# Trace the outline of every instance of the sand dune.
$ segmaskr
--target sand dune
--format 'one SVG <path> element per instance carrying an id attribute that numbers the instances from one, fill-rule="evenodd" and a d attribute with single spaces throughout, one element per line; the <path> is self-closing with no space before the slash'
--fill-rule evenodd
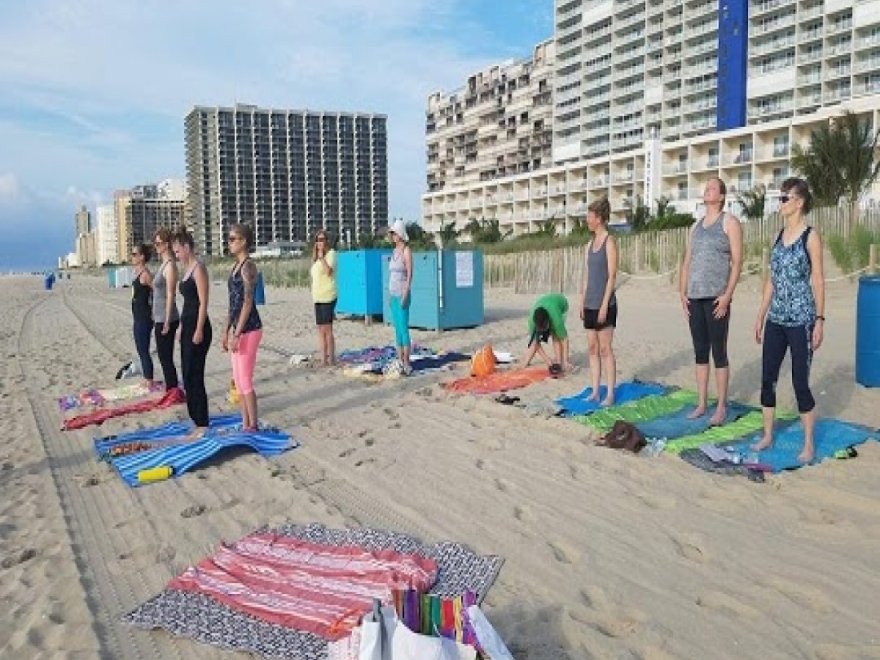
<path id="1" fill-rule="evenodd" d="M 210 551 L 221 539 L 235 539 L 261 525 L 289 521 L 393 528 L 430 541 L 452 539 L 507 559 L 484 607 L 517 658 L 879 658 L 880 520 L 877 492 L 880 445 L 864 446 L 857 460 L 837 461 L 768 478 L 766 484 L 702 473 L 671 456 L 637 457 L 595 447 L 586 428 L 564 420 L 530 415 L 484 397 L 448 394 L 439 384 L 464 370 L 378 383 L 344 377 L 338 370 L 290 366 L 288 355 L 314 350 L 313 312 L 306 290 L 269 290 L 262 312 L 266 328 L 255 380 L 264 421 L 291 431 L 303 446 L 272 461 L 244 453 L 151 488 L 129 489 L 91 453 L 92 437 L 183 418 L 184 408 L 107 421 L 102 427 L 62 433 L 55 398 L 86 386 L 110 384 L 117 368 L 131 357 L 129 290 L 109 291 L 102 279 L 77 277 L 46 293 L 39 278 L 0 279 L 2 376 L 0 387 L 0 524 L 0 599 L 0 657 L 221 658 L 237 654 L 121 624 L 117 617 L 157 593 L 172 576 Z M 692 386 L 692 352 L 674 292 L 666 282 L 632 282 L 621 287 L 617 351 L 620 375 Z M 814 362 L 813 383 L 821 414 L 877 426 L 880 393 L 854 384 L 855 284 L 829 284 L 827 337 Z M 525 348 L 525 316 L 533 297 L 488 289 L 484 327 L 443 333 L 414 331 L 414 341 L 437 348 L 471 351 L 489 341 L 498 349 L 519 352 Z M 732 396 L 757 404 L 761 353 L 751 337 L 759 282 L 751 278 L 739 287 L 731 323 Z M 336 324 L 339 349 L 389 343 L 394 333 L 387 327 L 346 319 Z M 212 412 L 227 411 L 228 359 L 215 345 L 209 356 L 207 378 Z M 588 372 L 583 366 L 568 378 L 540 383 L 517 393 L 526 402 L 573 393 L 587 384 Z M 575 363 L 585 364 L 585 340 L 575 318 L 569 320 Z M 216 325 L 225 311 L 225 282 L 212 287 L 211 315 Z M 792 408 L 795 402 L 784 366 L 779 405 Z"/>

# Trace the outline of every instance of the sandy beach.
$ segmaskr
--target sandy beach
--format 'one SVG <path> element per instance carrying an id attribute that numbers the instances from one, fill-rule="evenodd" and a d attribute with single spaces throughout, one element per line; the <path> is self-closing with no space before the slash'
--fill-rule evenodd
<path id="1" fill-rule="evenodd" d="M 75 275 L 45 292 L 39 277 L 0 277 L 0 559 L 0 658 L 224 658 L 247 657 L 158 631 L 147 632 L 121 623 L 118 617 L 159 592 L 172 577 L 213 550 L 221 540 L 234 540 L 261 526 L 290 522 L 394 529 L 429 541 L 456 540 L 478 552 L 504 556 L 504 566 L 483 607 L 517 659 L 799 658 L 838 659 L 880 658 L 880 506 L 878 502 L 879 443 L 866 443 L 855 460 L 835 461 L 769 477 L 765 484 L 702 472 L 673 456 L 632 456 L 597 447 L 587 428 L 564 419 L 533 416 L 485 397 L 449 394 L 439 384 L 465 374 L 467 368 L 377 383 L 346 377 L 339 370 L 290 365 L 288 355 L 316 350 L 313 310 L 307 290 L 269 290 L 261 312 L 266 328 L 255 374 L 261 421 L 288 430 L 303 446 L 270 461 L 244 451 L 162 484 L 131 490 L 92 452 L 93 437 L 185 418 L 185 407 L 107 421 L 103 426 L 61 433 L 57 397 L 89 387 L 112 385 L 116 370 L 133 356 L 129 289 L 109 290 L 104 279 Z M 637 378 L 693 388 L 693 352 L 674 288 L 665 280 L 628 281 L 620 287 L 616 348 L 620 379 Z M 880 423 L 880 389 L 864 389 L 854 381 L 856 283 L 842 280 L 828 285 L 826 340 L 814 360 L 812 382 L 821 415 L 872 425 Z M 486 289 L 486 323 L 478 328 L 437 333 L 413 331 L 414 341 L 433 348 L 471 352 L 486 343 L 519 354 L 526 347 L 525 316 L 535 297 L 501 289 Z M 730 341 L 732 399 L 758 404 L 761 355 L 752 335 L 760 282 L 753 276 L 742 281 L 733 306 Z M 516 392 L 525 403 L 575 393 L 588 384 L 585 337 L 575 312 L 568 315 L 576 373 Z M 336 323 L 339 350 L 391 343 L 392 329 L 351 319 Z M 225 397 L 231 370 L 216 341 L 208 357 L 207 382 L 212 413 L 232 410 Z M 210 313 L 216 328 L 226 309 L 226 282 L 215 281 L 211 290 Z M 779 388 L 779 407 L 795 408 L 786 360 Z"/>

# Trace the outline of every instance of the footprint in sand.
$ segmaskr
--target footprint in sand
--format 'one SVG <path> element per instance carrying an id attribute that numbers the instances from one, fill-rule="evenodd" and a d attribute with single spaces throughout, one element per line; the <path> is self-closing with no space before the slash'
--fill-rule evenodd
<path id="1" fill-rule="evenodd" d="M 711 591 L 704 595 L 697 598 L 695 602 L 699 607 L 706 607 L 724 613 L 729 613 L 741 618 L 755 619 L 763 615 L 758 610 L 730 595 L 719 591 Z"/>
<path id="2" fill-rule="evenodd" d="M 366 438 L 364 441 L 364 446 L 367 447 L 372 447 L 375 443 L 375 439 L 373 438 Z"/>
<path id="3" fill-rule="evenodd" d="M 346 449 L 339 453 L 339 458 L 346 458 L 354 453 L 357 450 L 354 448 L 348 448 L 350 449 Z"/>
<path id="4" fill-rule="evenodd" d="M 571 564 L 579 558 L 579 554 L 572 548 L 564 543 L 556 542 L 548 542 L 548 545 L 552 552 L 555 560 L 560 563 L 567 564 Z"/>
<path id="5" fill-rule="evenodd" d="M 501 492 L 508 492 L 508 487 L 507 483 L 500 479 L 496 478 L 494 481 L 494 484 L 497 490 Z"/>
<path id="6" fill-rule="evenodd" d="M 513 510 L 514 516 L 517 521 L 528 523 L 534 522 L 536 518 L 532 512 L 527 506 L 516 505 Z"/>
<path id="7" fill-rule="evenodd" d="M 13 553 L 3 559 L 0 565 L 3 569 L 8 569 L 28 561 L 37 556 L 37 551 L 31 547 L 23 550 Z"/>
<path id="8" fill-rule="evenodd" d="M 200 516 L 207 510 L 206 506 L 201 504 L 193 505 L 183 510 L 180 514 L 181 517 L 186 519 Z"/>
<path id="9" fill-rule="evenodd" d="M 359 460 L 354 463 L 355 467 L 361 467 L 365 465 L 371 464 L 376 462 L 376 459 L 372 458 L 369 458 L 365 459 Z"/>
<path id="10" fill-rule="evenodd" d="M 392 409 L 385 407 L 383 411 L 391 420 L 395 420 L 399 419 L 399 414 L 392 410 Z"/>
<path id="11" fill-rule="evenodd" d="M 95 486 L 100 484 L 101 482 L 100 478 L 96 475 L 91 475 L 82 482 L 81 485 L 83 487 L 90 487 Z"/>
<path id="12" fill-rule="evenodd" d="M 818 613 L 832 613 L 834 609 L 825 593 L 821 589 L 804 584 L 791 581 L 778 577 L 769 577 L 764 581 L 764 586 L 774 589 L 793 602 Z"/>
<path id="13" fill-rule="evenodd" d="M 702 543 L 698 537 L 692 536 L 690 539 L 670 537 L 674 547 L 678 555 L 684 558 L 698 563 L 702 563 L 706 560 L 706 556 L 701 547 Z"/>
<path id="14" fill-rule="evenodd" d="M 176 550 L 172 546 L 168 545 L 163 545 L 159 550 L 156 555 L 156 561 L 162 563 L 167 563 L 173 561 L 176 556 Z"/>
<path id="15" fill-rule="evenodd" d="M 482 459 L 478 459 L 475 463 L 475 467 L 480 470 L 483 470 L 485 465 L 485 461 Z"/>

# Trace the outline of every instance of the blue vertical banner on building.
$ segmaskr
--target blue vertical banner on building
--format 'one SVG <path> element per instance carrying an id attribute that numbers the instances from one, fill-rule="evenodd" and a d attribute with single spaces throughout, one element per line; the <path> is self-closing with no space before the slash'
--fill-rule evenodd
<path id="1" fill-rule="evenodd" d="M 720 0 L 719 7 L 717 86 L 717 104 L 716 129 L 720 131 L 745 126 L 746 122 L 747 90 L 748 0 Z"/>

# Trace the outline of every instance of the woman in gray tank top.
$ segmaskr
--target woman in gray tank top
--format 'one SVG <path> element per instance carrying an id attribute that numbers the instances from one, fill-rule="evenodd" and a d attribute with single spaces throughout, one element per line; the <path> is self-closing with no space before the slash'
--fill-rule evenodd
<path id="1" fill-rule="evenodd" d="M 698 404 L 689 417 L 696 418 L 706 414 L 708 406 L 709 358 L 711 352 L 715 367 L 718 402 L 716 410 L 708 422 L 712 425 L 724 424 L 727 417 L 727 395 L 729 379 L 729 363 L 727 353 L 727 341 L 732 297 L 739 278 L 742 264 L 742 230 L 738 219 L 723 211 L 726 200 L 726 186 L 720 178 L 712 177 L 707 181 L 704 192 L 705 217 L 693 225 L 690 231 L 680 274 L 679 290 L 682 307 L 689 324 L 695 355 Z"/>
<path id="2" fill-rule="evenodd" d="M 160 264 L 153 279 L 153 305 L 152 310 L 157 353 L 163 372 L 166 391 L 178 387 L 178 378 L 173 359 L 175 339 L 179 324 L 179 316 L 176 304 L 176 297 L 178 277 L 176 262 L 171 244 L 171 232 L 165 228 L 160 228 L 155 235 L 153 241 Z"/>
<path id="3" fill-rule="evenodd" d="M 584 277 L 581 288 L 580 316 L 587 332 L 587 343 L 592 390 L 589 400 L 599 400 L 601 378 L 604 370 L 607 391 L 602 401 L 603 406 L 613 405 L 615 398 L 614 393 L 616 382 L 616 361 L 612 345 L 617 316 L 617 303 L 615 289 L 618 266 L 618 247 L 615 239 L 607 230 L 610 214 L 610 204 L 606 198 L 592 202 L 588 207 L 587 224 L 594 237 L 585 248 Z"/>

